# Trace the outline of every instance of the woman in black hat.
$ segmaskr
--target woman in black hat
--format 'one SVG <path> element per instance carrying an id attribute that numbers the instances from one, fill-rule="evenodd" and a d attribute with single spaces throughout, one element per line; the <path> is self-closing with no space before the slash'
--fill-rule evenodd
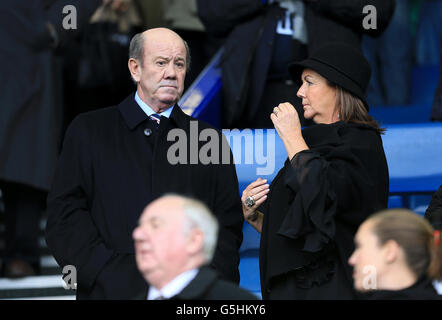
<path id="1" fill-rule="evenodd" d="M 288 66 L 292 77 L 301 86 L 297 94 L 302 100 L 305 118 L 311 119 L 317 124 L 301 130 L 298 114 L 289 102 L 279 104 L 270 116 L 273 123 L 287 151 L 288 159 L 269 187 L 261 178 L 250 184 L 244 191 L 242 197 L 244 218 L 261 233 L 260 266 L 262 295 L 264 299 L 354 299 L 351 267 L 346 263 L 354 248 L 353 239 L 358 227 L 371 213 L 387 207 L 389 182 L 388 169 L 380 135 L 383 131 L 370 116 L 365 98 L 365 91 L 370 78 L 370 66 L 359 50 L 350 46 L 336 43 L 324 46 L 308 59 Z"/>

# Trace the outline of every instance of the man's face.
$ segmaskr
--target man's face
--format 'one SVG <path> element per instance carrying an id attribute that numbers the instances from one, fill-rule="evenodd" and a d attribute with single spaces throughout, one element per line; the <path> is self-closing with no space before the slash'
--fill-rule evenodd
<path id="1" fill-rule="evenodd" d="M 160 29 L 153 32 L 147 32 L 144 37 L 144 57 L 143 64 L 139 66 L 138 80 L 138 93 L 141 99 L 145 102 L 158 113 L 167 109 L 176 103 L 181 97 L 184 87 L 184 82 L 187 64 L 186 57 L 186 49 L 181 38 L 169 30 Z"/>
<path id="2" fill-rule="evenodd" d="M 188 256 L 187 246 L 189 237 L 186 234 L 184 226 L 185 220 L 183 211 L 175 208 L 171 202 L 160 200 L 153 203 L 145 209 L 139 221 L 139 225 L 133 232 L 133 238 L 135 242 L 136 260 L 138 268 L 148 282 L 158 285 L 158 280 L 161 279 L 161 283 L 165 284 L 181 273 L 183 267 L 186 263 Z"/>

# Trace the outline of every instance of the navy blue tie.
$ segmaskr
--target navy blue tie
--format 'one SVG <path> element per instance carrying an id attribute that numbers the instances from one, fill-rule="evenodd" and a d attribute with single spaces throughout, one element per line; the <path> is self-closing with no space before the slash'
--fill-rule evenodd
<path id="1" fill-rule="evenodd" d="M 161 115 L 159 114 L 152 114 L 148 117 L 152 120 L 155 121 L 156 125 L 156 129 L 157 128 L 159 127 Z"/>

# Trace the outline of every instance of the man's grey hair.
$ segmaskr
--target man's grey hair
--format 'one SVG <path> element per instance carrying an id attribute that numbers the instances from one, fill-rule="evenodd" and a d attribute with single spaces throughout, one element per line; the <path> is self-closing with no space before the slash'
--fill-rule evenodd
<path id="1" fill-rule="evenodd" d="M 144 59 L 144 37 L 143 33 L 136 33 L 131 40 L 129 48 L 129 58 L 131 58 L 135 59 L 139 61 L 141 65 L 143 65 Z M 182 40 L 186 49 L 186 69 L 187 73 L 190 69 L 191 61 L 191 56 L 190 49 L 187 43 L 183 38 Z"/>
<path id="2" fill-rule="evenodd" d="M 192 198 L 174 194 L 167 194 L 162 197 L 177 197 L 183 200 L 182 206 L 185 217 L 185 225 L 183 231 L 187 234 L 194 229 L 198 229 L 203 233 L 204 237 L 202 252 L 205 258 L 205 263 L 210 263 L 213 257 L 217 245 L 219 225 L 217 219 L 208 207 L 200 201 Z"/>

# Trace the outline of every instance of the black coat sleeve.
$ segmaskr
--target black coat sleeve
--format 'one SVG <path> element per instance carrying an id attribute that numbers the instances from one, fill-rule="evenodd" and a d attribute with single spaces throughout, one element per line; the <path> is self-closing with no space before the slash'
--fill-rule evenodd
<path id="1" fill-rule="evenodd" d="M 374 143 L 368 143 L 357 145 L 357 141 L 351 144 L 344 143 L 328 147 L 326 151 L 307 150 L 297 153 L 287 167 L 287 173 L 284 178 L 287 186 L 293 191 L 294 197 L 287 214 L 281 225 L 279 233 L 289 238 L 295 239 L 303 237 L 305 239 L 304 250 L 310 252 L 320 251 L 325 245 L 335 238 L 337 219 L 356 229 L 366 218 L 370 214 L 386 205 L 388 189 L 388 174 L 382 148 Z"/>
<path id="2" fill-rule="evenodd" d="M 216 176 L 214 207 L 214 211 L 219 223 L 219 241 L 215 255 L 211 265 L 224 279 L 238 283 L 240 278 L 239 273 L 239 251 L 242 241 L 242 234 L 243 218 L 237 177 L 235 165 L 233 161 L 233 157 L 225 137 L 222 133 L 221 135 L 222 143 L 226 148 L 229 148 L 230 156 L 229 164 L 220 164 L 215 166 L 217 171 Z"/>
<path id="3" fill-rule="evenodd" d="M 359 33 L 374 36 L 380 35 L 387 27 L 393 15 L 395 6 L 395 0 L 324 0 L 310 1 L 304 1 L 311 9 L 322 16 L 330 18 L 347 26 Z M 372 5 L 376 9 L 377 25 L 377 29 L 365 29 L 363 26 L 363 21 L 367 14 L 363 12 L 363 8 L 368 5 Z"/>
<path id="4" fill-rule="evenodd" d="M 207 32 L 212 35 L 218 37 L 226 37 L 234 27 L 238 24 L 249 19 L 254 16 L 261 14 L 265 7 L 261 0 L 225 0 L 221 1 L 217 0 L 197 0 L 198 14 L 205 27 Z"/>
<path id="5" fill-rule="evenodd" d="M 98 231 L 91 213 L 91 199 L 93 192 L 93 168 L 91 158 L 91 147 L 87 135 L 88 129 L 78 116 L 67 130 L 52 187 L 48 196 L 47 207 L 48 216 L 46 230 L 46 243 L 60 266 L 73 265 L 77 268 L 79 285 L 89 289 L 93 284 L 98 274 L 114 253 L 106 247 Z"/>
<path id="6" fill-rule="evenodd" d="M 433 228 L 437 229 L 438 230 L 442 230 L 442 187 L 441 185 L 435 194 L 434 194 L 428 207 L 425 213 L 425 218 L 432 224 Z"/>

